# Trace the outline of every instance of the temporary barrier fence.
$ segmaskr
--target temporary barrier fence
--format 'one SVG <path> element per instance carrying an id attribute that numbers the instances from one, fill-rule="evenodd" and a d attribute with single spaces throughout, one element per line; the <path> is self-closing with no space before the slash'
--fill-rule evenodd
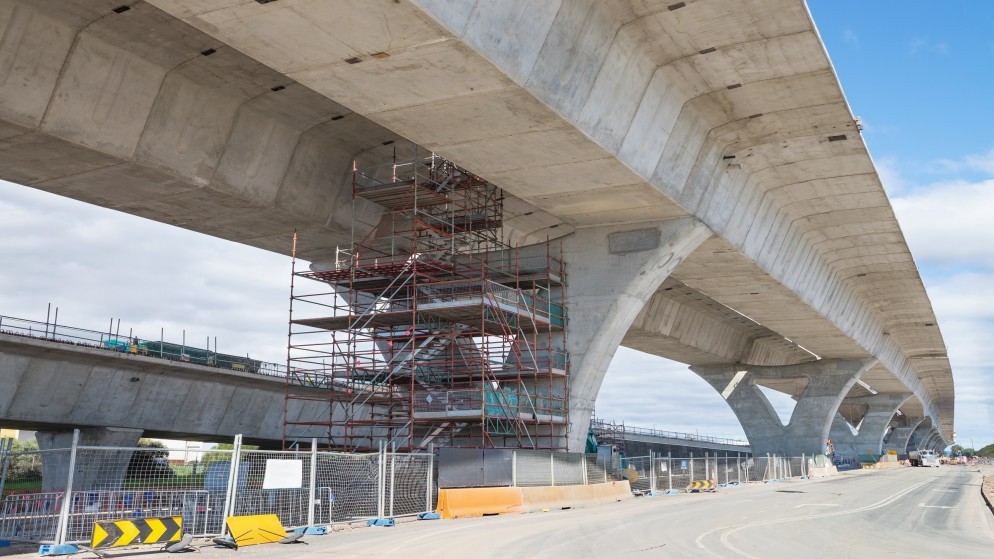
<path id="1" fill-rule="evenodd" d="M 413 515 L 434 510 L 434 462 L 432 453 L 381 452 L 364 454 L 318 451 L 313 441 L 311 450 L 269 451 L 244 449 L 239 435 L 229 449 L 194 450 L 184 449 L 89 447 L 78 445 L 78 434 L 69 449 L 13 452 L 8 441 L 0 441 L 0 540 L 59 544 L 89 541 L 96 521 L 173 516 L 182 516 L 184 533 L 200 536 L 215 536 L 224 533 L 226 516 L 276 514 L 287 528 Z M 169 453 L 183 457 L 170 463 Z"/>

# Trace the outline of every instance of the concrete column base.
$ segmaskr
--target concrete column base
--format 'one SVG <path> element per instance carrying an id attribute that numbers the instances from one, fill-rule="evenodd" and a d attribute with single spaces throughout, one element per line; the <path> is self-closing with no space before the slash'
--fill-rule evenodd
<path id="1" fill-rule="evenodd" d="M 903 424 L 896 426 L 881 450 L 885 453 L 891 450 L 895 450 L 899 456 L 907 453 L 910 439 L 917 428 L 925 419 L 924 417 L 909 417 L 905 416 Z"/>
<path id="2" fill-rule="evenodd" d="M 120 489 L 133 453 L 131 450 L 109 450 L 79 449 L 73 475 L 73 491 L 114 490 Z M 65 491 L 67 482 L 73 437 L 72 431 L 62 432 L 40 431 L 35 434 L 41 451 L 51 451 L 42 454 L 42 491 Z M 109 428 L 80 428 L 79 447 L 117 447 L 132 448 L 136 447 L 143 431 L 139 429 Z"/>
<path id="3" fill-rule="evenodd" d="M 861 360 L 825 360 L 779 367 L 767 367 L 747 365 L 715 366 L 695 366 L 690 368 L 703 378 L 725 398 L 742 425 L 750 444 L 754 456 L 772 455 L 792 456 L 824 454 L 830 426 L 841 402 L 860 376 L 878 362 L 875 358 Z M 789 423 L 785 426 L 768 400 L 757 385 L 763 380 L 803 379 L 807 384 L 799 397 Z"/>

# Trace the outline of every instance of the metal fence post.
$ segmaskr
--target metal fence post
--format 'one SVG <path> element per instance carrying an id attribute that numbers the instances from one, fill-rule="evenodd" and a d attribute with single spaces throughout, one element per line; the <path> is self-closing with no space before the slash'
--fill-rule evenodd
<path id="1" fill-rule="evenodd" d="M 434 455 L 433 452 L 433 443 L 429 443 L 428 453 L 428 461 L 426 485 L 426 512 L 432 512 L 433 508 L 433 470 Z"/>
<path id="2" fill-rule="evenodd" d="M 689 457 L 690 475 L 690 482 L 692 483 L 694 480 L 694 462 L 693 453 L 691 452 Z"/>
<path id="3" fill-rule="evenodd" d="M 5 439 L 0 439 L 0 499 L 2 499 L 3 494 L 10 461 L 10 455 L 12 451 L 13 438 L 7 438 Z"/>
<path id="4" fill-rule="evenodd" d="M 551 486 L 555 486 L 555 463 L 553 451 L 550 451 L 550 474 Z"/>
<path id="5" fill-rule="evenodd" d="M 737 483 L 741 483 L 741 454 L 737 454 L 737 468 L 736 466 L 737 474 Z"/>
<path id="6" fill-rule="evenodd" d="M 317 439 L 312 437 L 308 493 L 308 515 L 307 520 L 308 526 L 313 526 L 315 521 L 316 478 L 317 456 Z"/>
<path id="7" fill-rule="evenodd" d="M 806 478 L 808 476 L 805 474 L 806 462 L 806 454 L 802 452 L 801 469 L 800 475 L 802 478 Z"/>
<path id="8" fill-rule="evenodd" d="M 392 449 L 390 461 L 390 485 L 389 514 L 390 519 L 394 516 L 394 497 L 396 485 L 395 484 L 396 458 L 396 442 L 392 442 Z"/>
<path id="9" fill-rule="evenodd" d="M 584 486 L 589 484 L 587 467 L 586 466 L 586 456 L 584 452 L 579 454 L 581 464 L 581 468 L 582 482 Z"/>
<path id="10" fill-rule="evenodd" d="M 649 453 L 649 463 L 650 493 L 654 493 L 656 491 L 655 472 L 655 466 L 654 451 L 650 450 Z"/>
<path id="11" fill-rule="evenodd" d="M 57 529 L 56 544 L 60 545 L 65 543 L 68 527 L 69 514 L 71 507 L 73 479 L 77 456 L 79 437 L 80 431 L 74 428 L 67 478 L 67 482 L 59 517 Z"/>
<path id="12" fill-rule="evenodd" d="M 237 434 L 234 440 L 232 452 L 229 465 L 229 474 L 222 515 L 222 536 L 227 532 L 227 526 L 224 520 L 229 516 L 233 516 L 237 486 L 242 434 Z"/>
<path id="13" fill-rule="evenodd" d="M 512 475 L 511 486 L 516 488 L 517 484 L 517 451 L 512 449 Z"/>
<path id="14" fill-rule="evenodd" d="M 378 466 L 377 509 L 377 518 L 384 518 L 385 498 L 385 462 L 384 441 L 379 441 Z"/>
<path id="15" fill-rule="evenodd" d="M 668 451 L 667 455 L 668 477 L 668 490 L 673 489 L 672 478 L 673 463 L 672 462 L 672 453 Z"/>

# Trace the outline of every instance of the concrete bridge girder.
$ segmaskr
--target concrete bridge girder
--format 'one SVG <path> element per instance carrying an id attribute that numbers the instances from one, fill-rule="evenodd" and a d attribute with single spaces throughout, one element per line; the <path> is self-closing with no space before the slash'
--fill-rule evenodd
<path id="1" fill-rule="evenodd" d="M 824 454 L 832 421 L 842 401 L 862 374 L 877 363 L 876 359 L 858 360 L 826 360 L 779 367 L 763 367 L 740 365 L 707 367 L 694 365 L 691 369 L 715 388 L 729 404 L 741 424 L 755 455 L 774 454 L 781 455 Z M 757 386 L 764 382 L 789 380 L 802 378 L 805 386 L 800 394 L 789 422 L 784 425 L 769 401 Z"/>
<path id="2" fill-rule="evenodd" d="M 2 41 L 29 47 L 10 50 L 12 74 L 0 90 L 0 165 L 4 179 L 277 252 L 288 253 L 293 228 L 302 231 L 298 255 L 306 260 L 333 257 L 335 245 L 349 242 L 354 217 L 359 230 L 373 226 L 381 210 L 374 204 L 351 200 L 351 170 L 353 159 L 368 163 L 388 161 L 397 150 L 403 157 L 414 145 L 386 129 L 189 26 L 143 1 L 121 14 L 110 12 L 119 2 L 26 2 L 11 0 L 0 5 L 0 18 L 9 21 Z M 513 203 L 519 236 L 555 222 L 542 212 Z"/>

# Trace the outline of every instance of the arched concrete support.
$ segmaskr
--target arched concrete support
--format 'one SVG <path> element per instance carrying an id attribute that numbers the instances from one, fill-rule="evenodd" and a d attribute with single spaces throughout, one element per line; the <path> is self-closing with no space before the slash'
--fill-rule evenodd
<path id="1" fill-rule="evenodd" d="M 909 393 L 896 393 L 886 394 L 879 394 L 846 400 L 846 404 L 864 405 L 868 407 L 859 425 L 858 432 L 853 434 L 848 423 L 840 414 L 836 412 L 830 431 L 830 436 L 837 454 L 850 455 L 871 453 L 876 455 L 881 453 L 884 436 L 889 426 L 891 419 L 899 407 L 913 395 Z"/>
<path id="2" fill-rule="evenodd" d="M 78 450 L 77 463 L 74 469 L 72 487 L 73 491 L 112 490 L 119 489 L 125 477 L 133 452 L 129 450 L 87 450 Z M 36 435 L 40 450 L 49 452 L 42 453 L 42 491 L 65 490 L 68 476 L 73 436 L 73 431 L 39 431 Z M 82 447 L 115 447 L 132 448 L 136 447 L 143 432 L 141 429 L 112 428 L 81 428 L 78 445 Z M 87 459 L 80 458 L 87 454 Z"/>
<path id="3" fill-rule="evenodd" d="M 913 434 L 920 424 L 924 421 L 925 417 L 911 417 L 905 416 L 903 423 L 894 428 L 884 445 L 881 451 L 886 452 L 890 450 L 895 450 L 899 455 L 907 453 L 909 442 Z"/>
<path id="4" fill-rule="evenodd" d="M 754 455 L 774 454 L 783 455 L 823 454 L 831 423 L 842 400 L 862 374 L 876 364 L 877 360 L 872 358 L 861 360 L 827 360 L 780 367 L 762 367 L 743 365 L 709 367 L 695 366 L 690 368 L 713 386 L 727 401 L 743 427 Z M 793 379 L 804 379 L 807 383 L 797 402 L 789 423 L 785 426 L 768 400 L 757 385 L 764 379 L 774 380 Z"/>
<path id="5" fill-rule="evenodd" d="M 931 418 L 925 418 L 914 431 L 908 443 L 908 450 L 914 450 L 926 447 L 925 446 L 934 435 L 936 431 L 935 427 L 932 425 Z"/>
<path id="6" fill-rule="evenodd" d="M 938 453 L 945 447 L 945 442 L 938 427 L 933 427 L 925 439 L 920 448 L 932 450 Z"/>
<path id="7" fill-rule="evenodd" d="M 569 329 L 566 346 L 570 354 L 570 380 L 569 409 L 570 427 L 568 445 L 569 451 L 578 451 L 583 448 L 595 400 L 608 366 L 630 325 L 657 288 L 681 261 L 711 236 L 711 232 L 698 221 L 686 217 L 653 224 L 582 228 L 562 241 L 568 269 L 568 282 L 565 300 L 569 318 Z"/>

